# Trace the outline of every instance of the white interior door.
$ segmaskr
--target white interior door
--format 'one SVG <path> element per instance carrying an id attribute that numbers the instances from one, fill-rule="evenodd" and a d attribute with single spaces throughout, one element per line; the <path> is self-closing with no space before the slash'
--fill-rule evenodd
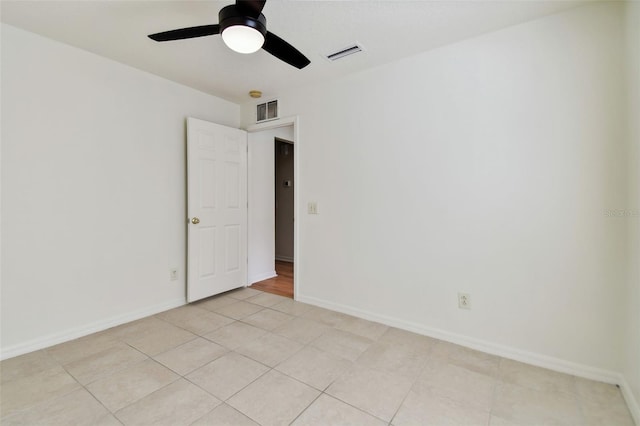
<path id="1" fill-rule="evenodd" d="M 247 285 L 247 135 L 244 131 L 188 117 L 187 124 L 187 193 L 188 227 L 187 284 L 187 301 L 191 302 L 233 289 Z"/>

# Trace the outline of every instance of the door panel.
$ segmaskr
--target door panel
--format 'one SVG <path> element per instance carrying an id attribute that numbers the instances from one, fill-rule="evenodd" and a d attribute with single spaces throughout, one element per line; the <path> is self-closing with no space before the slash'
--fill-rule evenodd
<path id="1" fill-rule="evenodd" d="M 228 225 L 225 227 L 226 247 L 226 272 L 233 272 L 239 270 L 241 264 L 240 259 L 241 251 L 240 246 L 241 248 L 241 231 L 239 226 L 233 225 Z"/>
<path id="2" fill-rule="evenodd" d="M 240 174 L 239 170 L 241 166 L 237 163 L 225 162 L 225 178 L 227 182 L 226 189 L 226 207 L 234 209 L 239 207 L 239 203 L 241 194 L 240 181 Z"/>
<path id="3" fill-rule="evenodd" d="M 198 273 L 198 277 L 202 279 L 214 276 L 216 269 L 215 259 L 216 245 L 216 229 L 214 226 L 208 227 L 203 226 L 199 228 L 197 237 L 200 241 L 200 250 L 197 261 L 199 268 Z"/>
<path id="4" fill-rule="evenodd" d="M 191 302 L 239 287 L 247 285 L 247 139 L 246 132 L 239 130 L 192 118 L 187 119 L 187 188 L 188 208 L 187 301 Z"/>

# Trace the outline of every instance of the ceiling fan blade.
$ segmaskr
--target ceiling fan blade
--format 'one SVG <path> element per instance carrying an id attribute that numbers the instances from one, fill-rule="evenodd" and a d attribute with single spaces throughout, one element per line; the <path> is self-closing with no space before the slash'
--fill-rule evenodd
<path id="1" fill-rule="evenodd" d="M 283 61 L 299 69 L 306 67 L 311 62 L 304 55 L 291 45 L 276 35 L 268 31 L 265 38 L 265 42 L 262 48 L 269 53 Z"/>
<path id="2" fill-rule="evenodd" d="M 173 30 L 152 34 L 147 37 L 159 42 L 186 39 L 219 34 L 220 31 L 218 23 L 214 25 L 205 25 L 185 28 Z"/>
<path id="3" fill-rule="evenodd" d="M 265 5 L 266 0 L 236 0 L 236 5 L 243 13 L 256 19 L 259 17 Z"/>

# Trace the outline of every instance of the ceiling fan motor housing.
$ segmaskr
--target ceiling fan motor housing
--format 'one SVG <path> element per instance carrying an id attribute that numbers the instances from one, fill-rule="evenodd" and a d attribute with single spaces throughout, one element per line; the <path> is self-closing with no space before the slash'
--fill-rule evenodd
<path id="1" fill-rule="evenodd" d="M 265 37 L 267 32 L 266 23 L 266 18 L 262 13 L 256 18 L 254 18 L 245 14 L 235 5 L 230 5 L 223 8 L 219 11 L 219 19 L 220 33 L 223 33 L 226 28 L 238 25 L 250 27 L 258 31 Z"/>

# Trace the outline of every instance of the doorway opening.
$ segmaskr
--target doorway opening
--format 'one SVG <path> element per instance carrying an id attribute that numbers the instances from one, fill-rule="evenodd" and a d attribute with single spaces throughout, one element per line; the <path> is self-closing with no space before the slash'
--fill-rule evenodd
<path id="1" fill-rule="evenodd" d="M 274 208 L 275 251 L 274 262 L 276 276 L 253 284 L 254 288 L 270 293 L 293 298 L 293 279 L 294 259 L 293 255 L 294 207 L 295 203 L 294 192 L 294 145 L 292 141 L 276 136 L 273 141 Z"/>
<path id="2" fill-rule="evenodd" d="M 293 236 L 294 228 L 294 146 L 293 142 L 280 138 L 274 138 L 274 159 L 275 179 L 274 183 L 275 203 L 275 261 L 294 263 L 293 250 L 294 240 Z"/>
<path id="3" fill-rule="evenodd" d="M 298 270 L 293 266 L 299 259 L 297 239 L 298 231 L 294 218 L 299 209 L 298 190 L 296 183 L 298 175 L 297 117 L 291 117 L 249 127 L 249 224 L 249 284 L 253 288 L 287 297 L 295 298 L 298 284 L 296 278 Z"/>
<path id="4" fill-rule="evenodd" d="M 274 205 L 275 253 L 274 260 L 276 276 L 254 284 L 253 287 L 267 292 L 293 298 L 294 244 L 294 142 L 280 137 L 274 137 L 273 143 L 274 155 Z"/>
<path id="5" fill-rule="evenodd" d="M 294 282 L 293 276 L 294 268 L 293 262 L 277 261 L 276 259 L 275 264 L 276 275 L 275 277 L 254 283 L 251 287 L 265 292 L 291 298 L 294 298 L 294 294 L 293 290 Z"/>

